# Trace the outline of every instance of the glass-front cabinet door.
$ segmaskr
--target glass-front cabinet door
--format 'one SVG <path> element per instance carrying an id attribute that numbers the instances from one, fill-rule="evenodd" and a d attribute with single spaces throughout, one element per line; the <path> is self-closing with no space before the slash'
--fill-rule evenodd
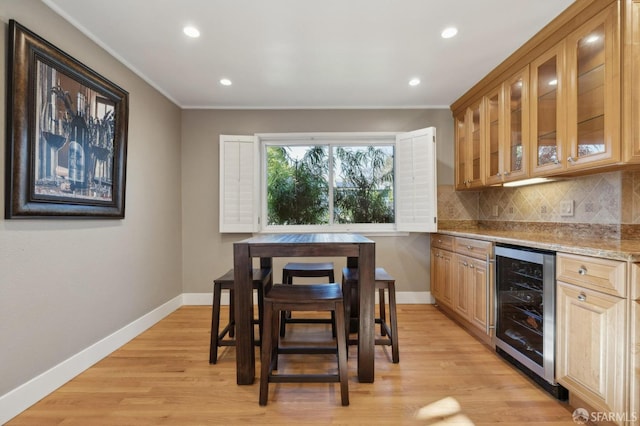
<path id="1" fill-rule="evenodd" d="M 466 120 L 467 114 L 463 113 L 455 117 L 455 158 L 456 189 L 461 190 L 467 188 L 467 170 L 468 166 L 467 161 L 468 156 L 467 153 L 469 151 L 467 141 L 467 124 Z"/>
<path id="2" fill-rule="evenodd" d="M 623 85 L 628 88 L 621 94 L 624 98 L 623 105 L 625 105 L 623 132 L 622 140 L 626 142 L 625 146 L 626 150 L 625 161 L 637 163 L 640 162 L 640 0 L 634 0 L 629 6 L 627 10 L 627 21 L 630 25 L 626 25 L 625 34 L 625 38 L 629 47 L 624 53 L 624 70 L 629 72 L 624 73 L 624 80 Z"/>
<path id="3" fill-rule="evenodd" d="M 455 119 L 456 133 L 456 189 L 467 189 L 481 187 L 484 183 L 484 136 L 482 133 L 484 126 L 482 122 L 483 114 L 481 109 L 482 101 L 479 101 L 471 107 L 466 109 L 466 113 L 458 115 Z"/>
<path id="4" fill-rule="evenodd" d="M 504 121 L 505 129 L 504 139 L 506 152 L 504 158 L 505 162 L 504 177 L 504 181 L 525 178 L 528 174 L 528 169 L 527 160 L 529 144 L 529 131 L 528 127 L 529 123 L 529 101 L 528 97 L 529 75 L 529 68 L 527 67 L 509 80 L 505 82 L 504 86 L 505 100 L 505 117 Z"/>
<path id="5" fill-rule="evenodd" d="M 531 80 L 531 111 L 530 115 L 531 175 L 547 174 L 563 168 L 563 150 L 565 141 L 566 117 L 564 91 L 565 91 L 564 68 L 565 44 L 562 42 L 535 60 L 530 64 Z"/>
<path id="6" fill-rule="evenodd" d="M 503 98 L 503 85 L 501 85 L 485 97 L 486 137 L 486 149 L 487 153 L 486 157 L 487 161 L 486 165 L 487 169 L 486 184 L 490 185 L 503 182 L 504 163 L 503 118 L 504 103 Z"/>
<path id="7" fill-rule="evenodd" d="M 469 118 L 470 127 L 469 129 L 471 162 L 470 163 L 470 181 L 468 186 L 472 188 L 479 187 L 484 184 L 484 151 L 484 137 L 482 133 L 484 127 L 482 123 L 483 116 L 482 107 L 482 100 L 471 107 L 469 113 L 470 117 Z"/>
<path id="8" fill-rule="evenodd" d="M 587 22 L 567 38 L 568 99 L 567 133 L 568 149 L 566 164 L 567 169 L 574 169 L 616 162 L 620 160 L 620 141 L 619 137 L 620 109 L 619 31 L 616 22 L 618 4 L 617 2 Z"/>

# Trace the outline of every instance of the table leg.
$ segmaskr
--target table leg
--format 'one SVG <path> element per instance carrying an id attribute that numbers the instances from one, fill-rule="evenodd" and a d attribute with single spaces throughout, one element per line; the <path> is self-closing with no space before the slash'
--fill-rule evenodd
<path id="1" fill-rule="evenodd" d="M 249 255 L 249 245 L 235 242 L 234 247 L 234 283 L 235 289 L 234 293 L 236 332 L 236 358 L 237 380 L 237 385 L 244 385 L 253 384 L 255 373 L 254 332 L 252 321 L 253 315 L 252 264 Z"/>
<path id="2" fill-rule="evenodd" d="M 360 382 L 369 383 L 374 382 L 375 337 L 375 251 L 375 245 L 371 244 L 361 244 L 358 262 L 359 274 L 359 316 L 360 320 L 359 324 L 358 343 L 358 377 Z"/>

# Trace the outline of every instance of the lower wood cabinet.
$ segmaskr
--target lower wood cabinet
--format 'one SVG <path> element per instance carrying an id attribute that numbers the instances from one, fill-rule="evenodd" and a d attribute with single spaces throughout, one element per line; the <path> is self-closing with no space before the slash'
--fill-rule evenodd
<path id="1" fill-rule="evenodd" d="M 434 298 L 439 302 L 453 309 L 453 292 L 454 264 L 454 254 L 449 251 L 436 248 L 432 248 L 431 253 L 431 292 Z"/>
<path id="2" fill-rule="evenodd" d="M 489 267 L 489 260 L 492 256 L 493 246 L 490 242 L 446 235 L 433 234 L 432 238 L 431 253 L 431 292 L 437 303 L 449 314 L 491 345 L 493 302 L 493 295 L 491 283 L 491 271 Z"/>
<path id="3" fill-rule="evenodd" d="M 556 365 L 556 375 L 558 382 L 598 411 L 607 412 L 624 413 L 626 409 L 625 401 L 626 395 L 625 358 L 627 347 L 625 335 L 627 312 L 625 299 L 559 282 L 557 298 L 557 333 L 558 357 Z"/>
<path id="4" fill-rule="evenodd" d="M 489 335 L 488 325 L 488 320 L 491 314 L 488 310 L 490 306 L 490 291 L 491 286 L 489 280 L 490 276 L 486 260 L 481 260 L 458 254 L 456 254 L 456 269 L 455 282 L 452 284 L 455 290 L 454 297 L 454 307 L 457 313 L 476 327 Z"/>

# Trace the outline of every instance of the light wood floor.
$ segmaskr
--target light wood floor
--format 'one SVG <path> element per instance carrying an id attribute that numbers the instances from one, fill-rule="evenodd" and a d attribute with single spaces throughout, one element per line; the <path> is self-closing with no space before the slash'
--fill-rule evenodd
<path id="1" fill-rule="evenodd" d="M 375 384 L 360 384 L 356 377 L 356 347 L 350 347 L 349 369 L 350 381 L 350 407 L 341 407 L 338 384 L 270 384 L 269 405 L 265 407 L 258 406 L 258 379 L 253 386 L 237 386 L 235 380 L 235 351 L 233 347 L 222 348 L 217 366 L 208 364 L 210 307 L 196 306 L 182 307 L 153 327 L 9 422 L 7 426 L 30 425 L 75 425 L 88 426 L 111 425 L 216 425 L 249 424 L 293 425 L 308 424 L 366 425 L 407 424 L 432 425 L 575 425 L 571 417 L 572 409 L 554 399 L 445 316 L 432 305 L 400 305 L 399 310 L 400 364 L 391 364 L 388 348 L 376 347 Z M 301 339 L 311 327 L 316 327 L 316 337 L 330 336 L 328 326 L 293 324 L 289 330 L 288 339 Z M 280 361 L 280 369 L 307 370 L 311 362 L 300 364 L 298 359 L 291 356 Z M 321 367 L 325 361 L 319 355 L 315 362 Z"/>

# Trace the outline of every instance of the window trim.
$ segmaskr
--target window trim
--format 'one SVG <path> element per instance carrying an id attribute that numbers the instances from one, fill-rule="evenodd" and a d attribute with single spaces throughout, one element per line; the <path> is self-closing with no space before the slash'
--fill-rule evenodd
<path id="1" fill-rule="evenodd" d="M 363 146 L 378 145 L 393 146 L 395 152 L 397 132 L 307 132 L 303 133 L 260 133 L 255 135 L 259 150 L 260 172 L 260 210 L 261 226 L 260 233 L 275 233 L 294 232 L 299 233 L 310 232 L 339 232 L 382 233 L 395 232 L 397 227 L 395 220 L 396 206 L 394 201 L 394 223 L 382 224 L 340 224 L 318 225 L 270 225 L 266 224 L 267 212 L 267 189 L 266 150 L 267 146 L 282 145 L 328 145 L 330 150 L 335 146 L 341 145 L 348 146 Z M 328 196 L 333 198 L 333 189 L 330 183 Z M 395 153 L 394 156 L 394 195 L 396 190 L 395 177 Z M 329 181 L 333 182 L 333 171 L 329 170 Z M 333 221 L 333 212 L 330 210 L 330 217 Z"/>

